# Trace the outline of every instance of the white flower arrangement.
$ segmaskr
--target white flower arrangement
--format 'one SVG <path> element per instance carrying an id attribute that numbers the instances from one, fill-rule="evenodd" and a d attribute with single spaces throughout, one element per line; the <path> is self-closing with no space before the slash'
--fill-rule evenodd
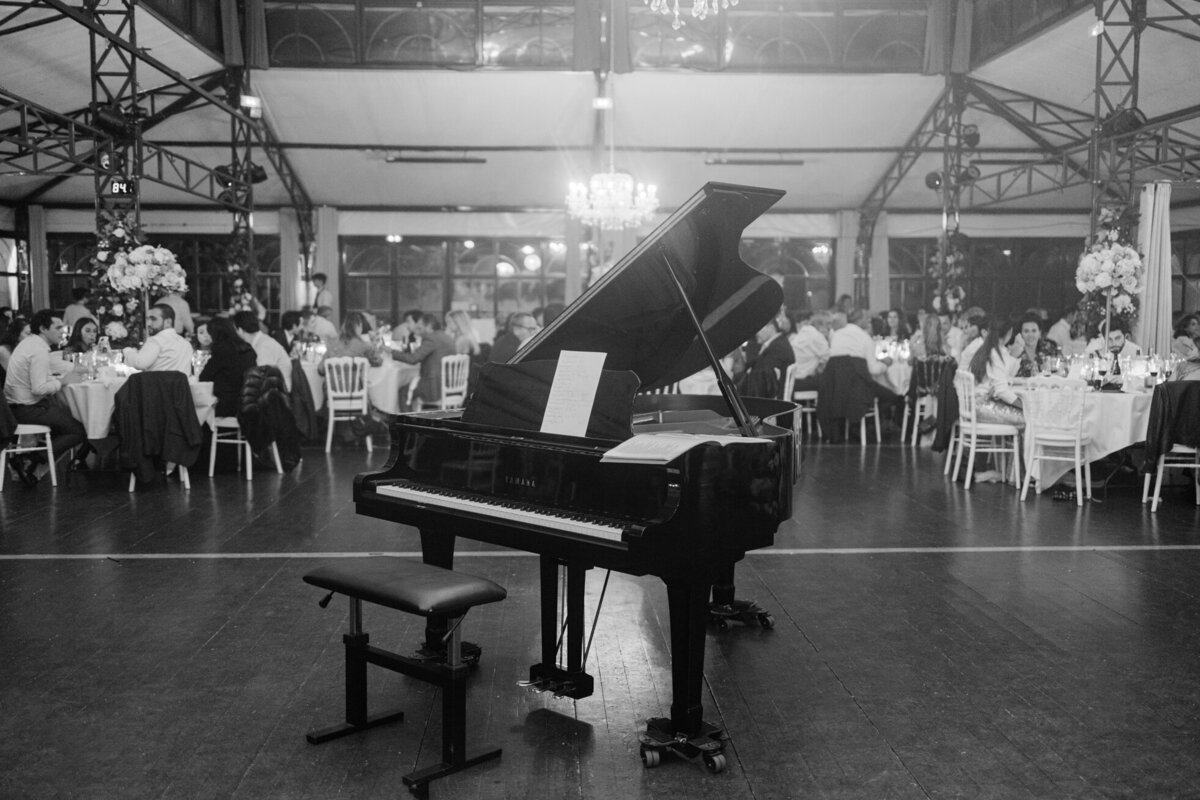
<path id="1" fill-rule="evenodd" d="M 187 289 L 186 275 L 175 256 L 169 249 L 147 245 L 142 245 L 130 251 L 118 251 L 106 273 L 107 282 L 119 292 L 137 292 L 154 290 L 162 293 L 183 292 Z"/>
<path id="2" fill-rule="evenodd" d="M 1100 227 L 1093 242 L 1086 248 L 1079 261 L 1076 273 L 1076 286 L 1082 294 L 1096 298 L 1097 308 L 1109 304 L 1113 313 L 1122 317 L 1129 317 L 1136 313 L 1135 297 L 1144 290 L 1144 267 L 1140 254 L 1131 246 L 1120 241 L 1120 234 L 1113 211 L 1105 209 L 1100 219 Z"/>
<path id="3" fill-rule="evenodd" d="M 129 335 L 125 326 L 121 322 L 113 320 L 107 323 L 104 329 L 104 334 L 114 340 L 123 340 Z"/>

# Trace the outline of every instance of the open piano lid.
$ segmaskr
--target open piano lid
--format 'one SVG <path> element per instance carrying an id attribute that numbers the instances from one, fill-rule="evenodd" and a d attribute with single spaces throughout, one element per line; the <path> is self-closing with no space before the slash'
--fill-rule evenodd
<path id="1" fill-rule="evenodd" d="M 740 259 L 738 246 L 744 228 L 784 196 L 782 190 L 708 182 L 516 354 L 509 363 L 557 359 L 561 350 L 606 351 L 605 370 L 631 370 L 639 376 L 642 391 L 668 385 L 710 366 L 705 348 L 667 270 L 673 267 L 716 357 L 722 357 L 747 340 L 776 315 L 784 301 L 781 286 Z"/>

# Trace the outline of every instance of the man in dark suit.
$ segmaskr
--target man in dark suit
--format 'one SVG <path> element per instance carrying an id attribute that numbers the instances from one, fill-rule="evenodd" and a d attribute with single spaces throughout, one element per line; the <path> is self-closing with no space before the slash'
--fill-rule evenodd
<path id="1" fill-rule="evenodd" d="M 757 352 L 752 358 L 747 357 L 747 369 L 739 389 L 744 396 L 774 398 L 780 395 L 780 384 L 789 366 L 794 363 L 795 356 L 789 342 L 781 333 L 777 321 L 773 319 L 769 322 L 756 334 Z"/>
<path id="2" fill-rule="evenodd" d="M 437 403 L 441 398 L 441 364 L 443 356 L 452 356 L 458 354 L 454 340 L 441 330 L 442 326 L 436 315 L 423 314 L 415 323 L 413 332 L 420 338 L 420 345 L 412 352 L 393 349 L 392 354 L 394 360 L 406 363 L 420 365 L 420 376 L 414 395 L 414 401 L 419 409 L 421 402 Z"/>
<path id="3" fill-rule="evenodd" d="M 271 336 L 279 343 L 290 356 L 294 355 L 293 347 L 303 327 L 301 314 L 297 311 L 287 311 L 282 316 L 280 326 Z"/>

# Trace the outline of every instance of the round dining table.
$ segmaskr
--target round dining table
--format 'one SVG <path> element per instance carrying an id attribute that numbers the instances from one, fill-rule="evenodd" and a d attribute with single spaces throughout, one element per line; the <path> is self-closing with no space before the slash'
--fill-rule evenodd
<path id="1" fill-rule="evenodd" d="M 88 439 L 97 440 L 108 436 L 115 405 L 116 394 L 128 379 L 128 375 L 117 375 L 72 383 L 64 386 L 62 392 L 72 416 L 84 424 Z M 189 383 L 199 422 L 203 424 L 208 418 L 216 403 L 212 381 L 198 381 L 189 376 Z"/>
<path id="2" fill-rule="evenodd" d="M 1085 437 L 1084 460 L 1089 463 L 1097 461 L 1109 455 L 1146 439 L 1153 391 L 1137 389 L 1129 391 L 1088 391 L 1084 399 L 1082 432 Z M 1071 470 L 1071 464 L 1060 461 L 1040 461 L 1038 473 L 1033 476 L 1041 487 L 1049 487 Z M 1018 390 L 1019 396 L 1029 390 Z"/>
<path id="3" fill-rule="evenodd" d="M 420 366 L 385 360 L 381 366 L 369 368 L 367 374 L 368 399 L 373 407 L 384 413 L 395 415 L 403 413 L 409 409 L 408 403 L 411 390 L 420 377 Z M 309 386 L 315 410 L 321 410 L 325 403 L 325 381 L 319 370 L 319 361 L 301 360 L 301 366 Z"/>

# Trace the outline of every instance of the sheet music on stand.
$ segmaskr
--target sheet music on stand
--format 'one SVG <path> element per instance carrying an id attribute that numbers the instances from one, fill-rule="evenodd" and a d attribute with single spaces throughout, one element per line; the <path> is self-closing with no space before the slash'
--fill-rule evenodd
<path id="1" fill-rule="evenodd" d="M 606 452 L 601 459 L 601 463 L 630 463 L 659 465 L 668 463 L 694 448 L 707 443 L 714 443 L 724 446 L 740 443 L 762 443 L 771 441 L 760 437 L 746 437 L 739 435 L 718 435 L 675 433 L 647 433 L 634 436 Z"/>

